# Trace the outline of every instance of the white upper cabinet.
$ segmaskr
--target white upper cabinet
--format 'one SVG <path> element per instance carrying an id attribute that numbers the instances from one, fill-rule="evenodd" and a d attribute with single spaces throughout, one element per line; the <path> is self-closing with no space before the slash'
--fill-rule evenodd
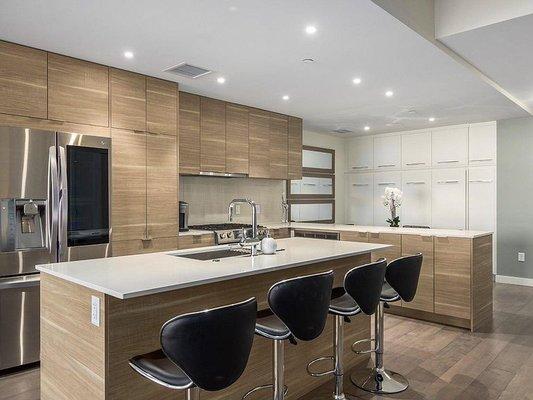
<path id="1" fill-rule="evenodd" d="M 469 221 L 468 228 L 474 230 L 478 230 L 495 231 L 496 187 L 495 181 L 496 177 L 496 172 L 494 166 L 485 167 L 474 167 L 469 169 L 468 174 L 468 196 L 469 212 L 468 217 Z"/>
<path id="2" fill-rule="evenodd" d="M 431 228 L 454 229 L 465 229 L 466 221 L 466 170 L 463 168 L 454 168 L 452 169 L 437 169 L 432 171 L 431 204 L 432 211 Z"/>
<path id="3" fill-rule="evenodd" d="M 403 196 L 401 210 L 402 208 L 402 215 L 401 224 L 404 225 L 431 226 L 431 170 L 417 170 L 415 171 L 406 171 L 402 172 L 402 178 Z"/>
<path id="4" fill-rule="evenodd" d="M 347 176 L 347 194 L 346 215 L 347 223 L 352 223 L 358 225 L 373 225 L 373 174 L 369 174 L 356 174 Z"/>
<path id="5" fill-rule="evenodd" d="M 437 167 L 448 167 L 463 166 L 467 164 L 468 152 L 468 128 L 457 128 L 437 130 L 432 132 L 431 152 L 432 164 Z"/>
<path id="6" fill-rule="evenodd" d="M 387 187 L 402 189 L 401 183 L 402 173 L 398 171 L 399 172 L 383 172 L 374 174 L 374 225 L 379 226 L 386 226 L 389 224 L 385 221 L 391 217 L 389 210 L 384 206 L 382 197 L 384 194 Z M 398 215 L 401 221 L 401 206 L 398 211 Z"/>
<path id="7" fill-rule="evenodd" d="M 495 121 L 490 123 L 474 124 L 470 125 L 469 134 L 469 164 L 473 166 L 489 164 L 495 164 L 496 160 L 496 135 L 497 129 Z"/>
<path id="8" fill-rule="evenodd" d="M 373 136 L 367 136 L 365 137 L 360 137 L 351 139 L 348 146 L 348 171 L 358 171 L 371 170 L 373 167 Z"/>
<path id="9" fill-rule="evenodd" d="M 420 133 L 405 134 L 401 136 L 402 162 L 402 166 L 404 169 L 423 168 L 429 168 L 431 165 L 431 132 L 422 132 Z"/>
<path id="10" fill-rule="evenodd" d="M 374 169 L 379 170 L 377 171 L 392 169 L 401 169 L 401 135 L 388 135 L 385 136 L 374 137 L 374 146 L 373 150 L 374 158 Z"/>
<path id="11" fill-rule="evenodd" d="M 329 170 L 333 169 L 333 162 L 334 164 L 333 154 L 327 152 L 319 151 L 304 149 L 302 157 L 302 166 L 305 168 L 309 168 Z"/>

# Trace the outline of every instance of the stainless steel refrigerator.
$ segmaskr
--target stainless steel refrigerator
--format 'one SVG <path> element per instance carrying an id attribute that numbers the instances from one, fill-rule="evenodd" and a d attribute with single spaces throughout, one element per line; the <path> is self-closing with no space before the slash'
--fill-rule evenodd
<path id="1" fill-rule="evenodd" d="M 78 134 L 0 126 L 0 370 L 39 361 L 39 274 L 34 266 L 47 263 L 107 257 L 110 250 L 109 240 L 110 228 L 110 167 L 111 139 Z"/>

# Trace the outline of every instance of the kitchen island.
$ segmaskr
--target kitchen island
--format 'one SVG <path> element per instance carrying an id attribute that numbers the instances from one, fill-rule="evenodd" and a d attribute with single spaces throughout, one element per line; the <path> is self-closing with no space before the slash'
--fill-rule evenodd
<path id="1" fill-rule="evenodd" d="M 199 251 L 219 251 L 226 246 L 44 265 L 38 267 L 41 273 L 41 399 L 112 400 L 177 399 L 180 394 L 147 381 L 131 370 L 128 364 L 129 357 L 159 349 L 159 331 L 163 323 L 176 315 L 237 302 L 252 297 L 257 298 L 260 309 L 267 307 L 266 296 L 271 285 L 283 279 L 334 269 L 336 286 L 342 285 L 343 276 L 349 269 L 370 261 L 372 252 L 385 250 L 389 245 L 296 238 L 278 240 L 279 251 L 274 255 L 224 257 L 218 261 L 189 259 L 182 256 Z M 327 381 L 327 377 L 319 379 L 307 375 L 306 364 L 314 358 L 332 354 L 332 321 L 329 317 L 325 332 L 314 342 L 299 342 L 297 346 L 286 344 L 286 382 L 289 388 L 288 399 L 296 399 Z M 203 399 L 223 399 L 238 400 L 250 387 L 271 382 L 271 342 L 256 336 L 247 369 L 238 382 L 225 391 L 214 393 L 203 393 Z M 345 328 L 345 349 L 355 341 L 370 336 L 370 317 L 359 314 Z M 369 355 L 355 356 L 349 350 L 345 352 L 345 364 L 347 368 L 365 360 Z"/>

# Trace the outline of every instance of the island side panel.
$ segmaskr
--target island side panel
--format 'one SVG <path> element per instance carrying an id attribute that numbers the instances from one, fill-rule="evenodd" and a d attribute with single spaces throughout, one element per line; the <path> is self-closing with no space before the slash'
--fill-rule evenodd
<path id="1" fill-rule="evenodd" d="M 41 336 L 41 400 L 105 400 L 105 324 L 104 295 L 76 284 L 57 278 L 45 273 L 41 273 L 41 314 L 40 318 Z M 91 295 L 100 298 L 100 326 L 91 325 Z"/>
<path id="2" fill-rule="evenodd" d="M 472 307 L 471 330 L 474 331 L 489 327 L 492 323 L 493 311 L 493 266 L 492 262 L 493 254 L 493 244 L 492 235 L 489 235 L 481 237 L 475 238 L 472 243 Z"/>
<path id="3" fill-rule="evenodd" d="M 335 273 L 335 285 L 341 285 L 345 274 L 350 268 L 370 262 L 370 255 L 366 254 L 332 261 L 285 269 L 257 275 L 130 299 L 122 300 L 106 295 L 107 324 L 106 329 L 107 356 L 106 361 L 106 399 L 119 400 L 146 400 L 150 399 L 167 400 L 179 398 L 180 394 L 150 382 L 131 370 L 128 364 L 128 359 L 135 355 L 159 349 L 159 332 L 163 323 L 176 315 L 237 302 L 253 297 L 258 298 L 259 308 L 267 308 L 266 295 L 272 284 L 284 279 L 333 269 Z M 289 387 L 288 399 L 296 399 L 327 381 L 330 377 L 317 379 L 307 375 L 305 367 L 308 362 L 317 357 L 332 354 L 332 317 L 328 317 L 327 327 L 319 339 L 311 342 L 299 342 L 297 346 L 286 343 L 286 382 Z M 245 373 L 230 389 L 215 393 L 202 392 L 203 400 L 240 399 L 247 390 L 255 386 L 271 382 L 272 341 L 256 337 L 250 359 Z M 355 356 L 349 349 L 351 344 L 356 340 L 370 337 L 370 317 L 361 315 L 353 318 L 351 323 L 345 324 L 345 357 L 346 369 L 368 359 L 369 355 Z"/>

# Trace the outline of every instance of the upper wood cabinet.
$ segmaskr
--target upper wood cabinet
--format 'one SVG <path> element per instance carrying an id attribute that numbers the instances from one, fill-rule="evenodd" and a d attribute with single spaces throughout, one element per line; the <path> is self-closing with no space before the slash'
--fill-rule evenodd
<path id="1" fill-rule="evenodd" d="M 109 126 L 109 101 L 108 88 L 109 68 L 104 66 L 55 54 L 49 53 L 48 58 L 48 119 L 99 126 Z"/>
<path id="2" fill-rule="evenodd" d="M 251 109 L 249 116 L 249 176 L 256 178 L 270 178 L 270 151 L 270 114 L 269 112 L 257 109 Z"/>
<path id="3" fill-rule="evenodd" d="M 302 178 L 302 157 L 303 135 L 303 122 L 301 118 L 289 116 L 288 135 L 288 179 L 298 180 Z"/>
<path id="4" fill-rule="evenodd" d="M 211 98 L 201 97 L 200 106 L 200 135 L 201 141 L 200 150 L 200 170 L 210 172 L 226 172 L 225 163 L 226 156 L 225 151 L 226 151 L 225 144 L 226 140 L 225 129 L 226 128 L 225 113 L 226 109 L 225 102 Z"/>
<path id="5" fill-rule="evenodd" d="M 183 174 L 198 174 L 200 171 L 200 97 L 195 95 L 184 92 L 179 93 L 179 172 Z"/>
<path id="6" fill-rule="evenodd" d="M 152 133 L 176 136 L 177 132 L 178 96 L 178 86 L 176 83 L 150 77 L 146 77 L 146 130 Z"/>
<path id="7" fill-rule="evenodd" d="M 270 159 L 270 178 L 275 179 L 287 179 L 288 175 L 288 117 L 284 115 L 274 113 L 270 113 L 270 147 L 269 151 Z"/>
<path id="8" fill-rule="evenodd" d="M 110 69 L 111 110 L 111 127 L 118 128 L 141 131 L 146 131 L 146 81 L 145 76 L 130 72 L 116 69 Z"/>
<path id="9" fill-rule="evenodd" d="M 1 41 L 0 42 L 0 113 L 12 114 L 32 117 L 47 118 L 47 53 L 42 51 Z"/>
<path id="10" fill-rule="evenodd" d="M 248 174 L 249 170 L 249 159 L 248 155 L 249 149 L 249 138 L 248 134 L 249 128 L 249 116 L 247 107 L 229 103 L 226 103 L 226 127 L 225 131 L 226 139 L 226 172 L 231 173 L 237 173 Z"/>

